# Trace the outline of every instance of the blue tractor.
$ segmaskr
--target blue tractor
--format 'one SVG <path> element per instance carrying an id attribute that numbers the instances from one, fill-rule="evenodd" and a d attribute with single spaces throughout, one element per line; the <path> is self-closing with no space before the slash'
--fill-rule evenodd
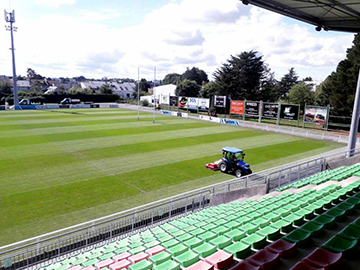
<path id="1" fill-rule="evenodd" d="M 244 161 L 245 155 L 242 150 L 234 147 L 223 147 L 222 149 L 223 157 L 219 160 L 213 163 L 207 164 L 204 166 L 207 168 L 214 171 L 219 170 L 224 173 L 228 173 L 233 174 L 237 177 L 239 178 L 242 176 L 248 175 L 252 173 L 251 168 L 250 170 L 250 165 Z"/>

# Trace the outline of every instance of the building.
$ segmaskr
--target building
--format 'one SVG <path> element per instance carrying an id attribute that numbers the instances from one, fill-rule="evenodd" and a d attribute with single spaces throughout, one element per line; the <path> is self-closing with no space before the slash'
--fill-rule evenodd
<path id="1" fill-rule="evenodd" d="M 84 82 L 81 82 L 80 85 L 82 89 L 84 89 L 89 88 L 93 90 L 97 93 L 99 93 L 101 87 L 105 85 L 107 83 L 111 85 L 113 93 L 114 94 L 118 95 L 124 99 L 126 99 L 133 98 L 133 94 L 135 90 L 135 84 L 133 83 L 121 83 L 115 82 L 95 81 L 88 81 Z"/>
<path id="2" fill-rule="evenodd" d="M 20 91 L 30 91 L 31 87 L 31 85 L 29 81 L 25 80 L 17 80 L 17 90 Z M 10 83 L 12 85 L 13 85 L 13 81 L 11 78 Z"/>

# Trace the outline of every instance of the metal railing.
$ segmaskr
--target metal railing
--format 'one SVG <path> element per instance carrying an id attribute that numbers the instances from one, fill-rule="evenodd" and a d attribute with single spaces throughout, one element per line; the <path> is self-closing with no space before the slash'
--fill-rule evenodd
<path id="1" fill-rule="evenodd" d="M 344 151 L 337 153 L 333 151 L 329 154 L 325 155 L 299 163 L 286 164 L 279 167 L 267 170 L 237 179 L 232 179 L 227 181 L 188 192 L 104 217 L 29 239 L 5 246 L 0 247 L 0 269 L 13 269 L 22 268 L 46 261 L 55 260 L 61 256 L 64 256 L 77 250 L 87 249 L 95 245 L 121 238 L 160 223 L 165 222 L 172 218 L 178 217 L 184 215 L 200 210 L 210 205 L 211 195 L 268 183 L 269 191 L 322 171 L 325 163 L 346 158 L 348 152 Z M 355 155 L 359 155 L 360 151 L 355 151 Z"/>

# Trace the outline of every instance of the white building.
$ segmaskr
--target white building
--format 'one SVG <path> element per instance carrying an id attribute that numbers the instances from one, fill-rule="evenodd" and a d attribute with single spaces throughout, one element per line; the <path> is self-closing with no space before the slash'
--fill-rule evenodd
<path id="1" fill-rule="evenodd" d="M 115 82 L 95 81 L 88 81 L 84 82 L 81 82 L 80 85 L 82 89 L 90 88 L 96 92 L 99 92 L 100 88 L 106 84 L 107 83 L 111 85 L 113 94 L 119 95 L 120 96 L 124 99 L 126 99 L 133 98 L 133 94 L 135 90 L 135 84 L 133 83 L 119 83 Z"/>

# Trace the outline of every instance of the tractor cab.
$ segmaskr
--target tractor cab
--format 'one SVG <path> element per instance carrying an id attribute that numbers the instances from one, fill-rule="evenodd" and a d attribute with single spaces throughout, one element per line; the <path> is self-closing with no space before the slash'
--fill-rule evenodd
<path id="1" fill-rule="evenodd" d="M 228 173 L 232 173 L 236 175 L 236 177 L 240 177 L 246 175 L 251 174 L 252 172 L 250 168 L 250 165 L 244 161 L 245 155 L 245 153 L 240 149 L 233 147 L 223 147 L 222 150 L 223 156 L 220 163 L 219 164 L 219 168 L 221 172 Z"/>

